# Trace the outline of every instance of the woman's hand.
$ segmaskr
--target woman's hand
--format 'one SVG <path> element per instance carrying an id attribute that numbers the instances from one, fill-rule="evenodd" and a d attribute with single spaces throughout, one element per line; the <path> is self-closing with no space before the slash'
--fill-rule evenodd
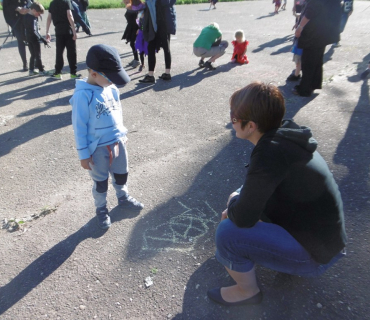
<path id="1" fill-rule="evenodd" d="M 226 209 L 222 212 L 221 217 L 221 221 L 222 221 L 228 218 L 228 209 Z"/>

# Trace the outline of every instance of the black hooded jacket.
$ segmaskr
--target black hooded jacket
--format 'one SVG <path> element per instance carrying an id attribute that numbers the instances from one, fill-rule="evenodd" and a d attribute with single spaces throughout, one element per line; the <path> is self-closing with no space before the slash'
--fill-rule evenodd
<path id="1" fill-rule="evenodd" d="M 347 240 L 345 231 L 342 199 L 337 185 L 325 161 L 316 150 L 317 143 L 308 127 L 301 127 L 290 120 L 285 120 L 281 128 L 267 132 L 260 138 L 251 155 L 249 169 L 243 186 L 239 195 L 232 198 L 228 208 L 228 216 L 238 227 L 247 228 L 253 227 L 260 219 L 274 223 L 284 228 L 310 253 L 315 261 L 323 264 L 327 263 L 344 248 Z"/>

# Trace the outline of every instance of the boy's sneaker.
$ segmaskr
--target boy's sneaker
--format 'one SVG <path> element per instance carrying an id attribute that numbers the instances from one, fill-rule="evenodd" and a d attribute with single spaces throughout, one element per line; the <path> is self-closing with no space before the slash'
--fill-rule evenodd
<path id="1" fill-rule="evenodd" d="M 361 79 L 365 79 L 369 74 L 370 73 L 370 69 L 366 69 L 361 75 Z"/>
<path id="2" fill-rule="evenodd" d="M 130 196 L 123 196 L 119 198 L 118 199 L 118 205 L 125 208 L 130 209 L 142 210 L 144 207 L 145 206 L 134 198 Z"/>
<path id="3" fill-rule="evenodd" d="M 51 74 L 49 72 L 44 70 L 45 71 L 40 71 L 39 74 L 41 76 L 48 76 Z"/>
<path id="4" fill-rule="evenodd" d="M 29 76 L 34 76 L 39 74 L 39 73 L 33 70 L 29 70 Z"/>
<path id="5" fill-rule="evenodd" d="M 139 66 L 138 72 L 142 72 L 145 68 L 145 65 L 140 65 L 140 68 Z"/>
<path id="6" fill-rule="evenodd" d="M 26 64 L 24 65 L 23 66 L 23 71 L 28 71 L 29 70 Z"/>
<path id="7" fill-rule="evenodd" d="M 295 74 L 293 73 L 285 80 L 288 81 L 298 81 L 301 77 L 301 75 L 295 76 Z"/>
<path id="8" fill-rule="evenodd" d="M 139 80 L 140 83 L 155 83 L 156 81 L 154 76 L 147 75 L 143 78 L 145 79 Z"/>
<path id="9" fill-rule="evenodd" d="M 62 75 L 59 73 L 54 73 L 50 76 L 53 78 L 57 80 L 62 80 Z"/>
<path id="10" fill-rule="evenodd" d="M 82 78 L 82 75 L 80 74 L 72 74 L 71 72 L 70 77 L 70 79 L 78 79 Z"/>
<path id="11" fill-rule="evenodd" d="M 165 80 L 166 81 L 170 81 L 171 79 L 171 75 L 166 73 L 163 73 L 160 77 L 159 75 L 159 79 Z"/>
<path id="12" fill-rule="evenodd" d="M 215 70 L 216 68 L 216 67 L 213 62 L 206 61 L 204 65 L 205 67 L 206 68 L 210 70 Z"/>
<path id="13" fill-rule="evenodd" d="M 205 63 L 203 59 L 200 59 L 199 64 L 198 62 L 199 67 L 204 68 L 205 67 Z"/>
<path id="14" fill-rule="evenodd" d="M 98 225 L 101 229 L 108 229 L 111 225 L 111 221 L 108 210 L 106 207 L 96 208 L 97 221 Z"/>

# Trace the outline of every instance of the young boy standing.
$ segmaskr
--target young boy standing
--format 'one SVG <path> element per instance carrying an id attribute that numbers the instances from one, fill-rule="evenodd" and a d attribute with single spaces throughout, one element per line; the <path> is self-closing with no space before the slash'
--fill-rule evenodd
<path id="1" fill-rule="evenodd" d="M 76 89 L 70 101 L 72 108 L 72 121 L 78 154 L 83 168 L 88 170 L 93 182 L 92 192 L 95 202 L 97 219 L 99 227 L 107 230 L 111 224 L 106 201 L 108 186 L 108 178 L 110 173 L 115 190 L 119 206 L 140 210 L 145 206 L 128 194 L 127 183 L 128 173 L 128 163 L 126 147 L 127 131 L 123 124 L 122 117 L 122 109 L 119 97 L 119 91 L 115 85 L 123 85 L 131 80 L 122 67 L 119 55 L 115 48 L 105 45 L 94 45 L 89 49 L 86 59 L 89 74 L 87 79 L 76 80 Z"/>
<path id="2" fill-rule="evenodd" d="M 29 75 L 31 76 L 36 75 L 42 75 L 46 76 L 50 74 L 45 70 L 41 60 L 41 49 L 40 42 L 42 42 L 46 45 L 49 43 L 39 34 L 38 19 L 39 16 L 44 13 L 44 7 L 39 3 L 35 1 L 31 5 L 29 9 L 29 14 L 26 14 L 23 18 L 23 22 L 25 29 L 26 35 L 26 39 L 28 43 L 28 47 L 30 52 Z M 34 70 L 35 66 L 39 70 L 39 74 Z"/>
<path id="3" fill-rule="evenodd" d="M 60 80 L 62 79 L 61 73 L 64 65 L 63 54 L 65 47 L 67 50 L 67 55 L 70 71 L 70 78 L 73 79 L 79 78 L 82 76 L 76 73 L 77 71 L 77 63 L 76 42 L 77 36 L 75 28 L 74 21 L 72 14 L 72 7 L 71 0 L 53 0 L 50 4 L 46 27 L 46 40 L 50 41 L 51 37 L 49 31 L 52 20 L 55 27 L 56 45 L 56 61 L 54 74 L 51 76 L 54 78 Z"/>

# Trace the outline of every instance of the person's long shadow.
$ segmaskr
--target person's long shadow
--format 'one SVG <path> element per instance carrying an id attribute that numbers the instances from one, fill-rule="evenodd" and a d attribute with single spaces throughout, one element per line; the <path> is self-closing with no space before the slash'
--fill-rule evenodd
<path id="1" fill-rule="evenodd" d="M 348 77 L 348 81 L 351 82 L 357 82 L 361 81 L 361 76 L 360 78 L 361 73 L 365 70 L 369 62 L 370 58 L 370 52 L 369 54 L 365 56 L 361 62 L 356 62 L 352 63 L 357 65 L 357 74 L 352 76 Z"/>
<path id="2" fill-rule="evenodd" d="M 342 165 L 346 167 L 348 171 L 344 178 L 341 179 L 339 186 L 342 193 L 343 200 L 349 211 L 358 211 L 367 207 L 369 198 L 370 190 L 368 178 L 370 173 L 370 169 L 369 164 L 370 160 L 370 147 L 369 143 L 370 129 L 369 125 L 370 121 L 369 107 L 370 105 L 368 80 L 366 79 L 361 86 L 361 93 L 348 125 L 346 132 L 339 144 L 333 158 L 334 163 Z M 345 102 L 342 107 L 344 112 L 347 112 L 348 105 Z"/>
<path id="3" fill-rule="evenodd" d="M 215 70 L 208 70 L 204 68 L 198 68 L 176 75 L 172 77 L 171 81 L 164 81 L 160 79 L 157 79 L 155 84 L 143 84 L 138 82 L 133 90 L 124 93 L 120 95 L 121 100 L 126 98 L 135 96 L 138 94 L 151 90 L 158 92 L 171 89 L 177 87 L 181 90 L 184 88 L 190 87 L 195 85 L 207 78 L 214 76 L 220 73 L 227 72 L 231 69 L 240 65 L 229 63 L 222 65 L 218 66 Z M 137 73 L 131 74 L 132 81 L 143 77 L 139 72 L 140 76 L 136 77 L 132 77 Z"/>
<path id="4" fill-rule="evenodd" d="M 272 12 L 267 15 L 261 16 L 255 19 L 258 20 L 266 18 L 272 17 L 276 14 L 273 12 Z"/>
<path id="5" fill-rule="evenodd" d="M 0 157 L 1 157 L 7 154 L 14 148 L 29 141 L 45 134 L 45 133 L 65 127 L 71 124 L 71 111 L 60 114 L 50 115 L 41 115 L 33 119 L 18 127 L 4 133 L 0 135 Z M 53 101 L 52 104 L 59 105 L 57 101 Z M 64 100 L 67 98 L 59 99 L 60 100 Z M 47 106 L 44 108 L 48 108 L 51 106 Z"/>
<path id="6" fill-rule="evenodd" d="M 324 60 L 323 58 L 324 64 L 329 61 L 332 60 L 332 57 L 335 51 L 335 47 L 333 46 L 331 46 L 328 51 L 324 54 Z"/>
<path id="7" fill-rule="evenodd" d="M 290 52 L 293 45 L 292 43 L 290 44 L 288 44 L 288 45 L 281 48 L 276 51 L 273 52 L 269 55 L 276 55 L 284 53 L 286 53 Z"/>
<path id="8" fill-rule="evenodd" d="M 293 87 L 299 83 L 300 82 L 286 82 L 286 84 L 278 87 L 282 93 L 285 99 L 286 113 L 284 118 L 294 118 L 294 117 L 299 111 L 301 109 L 314 100 L 318 95 L 317 93 L 313 93 L 310 97 L 303 97 L 295 95 L 292 92 Z"/>
<path id="9" fill-rule="evenodd" d="M 73 253 L 79 244 L 85 240 L 90 238 L 95 239 L 104 235 L 107 230 L 101 230 L 97 225 L 94 217 L 77 231 L 60 242 L 43 254 L 30 264 L 7 284 L 0 288 L 0 316 L 40 284 L 61 266 Z M 121 209 L 117 207 L 110 212 L 113 224 L 123 219 L 131 219 L 138 215 L 138 212 L 129 212 L 125 211 L 125 215 L 120 214 Z"/>
<path id="10" fill-rule="evenodd" d="M 283 43 L 292 41 L 294 39 L 294 35 L 292 34 L 286 36 L 281 38 L 277 38 L 267 42 L 259 45 L 258 48 L 254 49 L 252 52 L 257 53 L 255 52 L 259 52 L 265 49 L 265 48 L 279 46 L 277 45 L 283 44 Z"/>

